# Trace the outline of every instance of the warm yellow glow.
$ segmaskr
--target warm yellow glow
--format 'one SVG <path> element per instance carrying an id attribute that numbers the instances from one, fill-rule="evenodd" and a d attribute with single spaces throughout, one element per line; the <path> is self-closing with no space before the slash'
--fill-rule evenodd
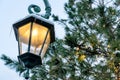
<path id="1" fill-rule="evenodd" d="M 35 28 L 32 33 L 33 36 L 35 36 L 39 33 L 38 32 Z"/>
<path id="2" fill-rule="evenodd" d="M 78 59 L 80 61 L 82 61 L 87 57 L 83 54 L 79 56 Z"/>
<path id="3" fill-rule="evenodd" d="M 38 48 L 43 44 L 46 34 L 48 30 L 49 29 L 45 27 L 36 23 L 33 23 L 32 32 L 31 45 L 36 48 Z M 19 30 L 19 35 L 20 41 L 26 44 L 28 44 L 29 40 L 30 33 L 30 29 L 31 23 L 29 23 L 25 25 L 20 27 Z M 45 45 L 46 44 L 50 43 L 50 32 L 49 31 L 46 41 Z"/>
<path id="4" fill-rule="evenodd" d="M 108 45 L 106 46 L 109 48 L 112 46 Z"/>
<path id="5" fill-rule="evenodd" d="M 79 51 L 81 49 L 78 47 L 76 47 L 76 51 Z"/>

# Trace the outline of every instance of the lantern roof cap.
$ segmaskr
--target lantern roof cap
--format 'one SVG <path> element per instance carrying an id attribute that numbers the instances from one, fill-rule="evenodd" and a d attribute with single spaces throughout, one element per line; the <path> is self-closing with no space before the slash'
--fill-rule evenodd
<path id="1" fill-rule="evenodd" d="M 38 14 L 30 14 L 28 15 L 23 18 L 16 21 L 15 24 L 25 19 L 31 17 L 35 17 L 33 18 L 39 19 L 48 23 L 52 25 L 53 25 L 55 24 L 51 21 L 45 18 L 44 18 Z"/>

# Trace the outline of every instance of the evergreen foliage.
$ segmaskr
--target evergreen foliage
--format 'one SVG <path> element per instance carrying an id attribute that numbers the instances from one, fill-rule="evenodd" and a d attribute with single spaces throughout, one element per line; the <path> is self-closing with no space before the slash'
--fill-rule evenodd
<path id="1" fill-rule="evenodd" d="M 120 2 L 119 0 L 113 1 L 115 0 L 68 0 L 68 1 L 64 6 L 67 15 L 67 19 L 59 19 L 61 18 L 53 14 L 53 20 L 59 23 L 61 23 L 65 30 L 66 34 L 64 39 L 63 40 L 59 39 L 56 39 L 56 42 L 52 44 L 49 48 L 48 52 L 46 54 L 43 65 L 34 68 L 30 71 L 32 75 L 31 76 L 30 80 L 114 80 L 118 78 L 120 74 L 119 64 L 120 60 L 119 58 L 120 56 L 120 6 Z M 20 65 L 17 61 L 13 60 L 12 60 L 8 57 L 4 55 L 0 58 L 5 61 L 5 65 L 7 65 L 11 68 L 15 68 L 17 73 L 18 72 L 23 75 L 26 70 L 23 66 Z"/>

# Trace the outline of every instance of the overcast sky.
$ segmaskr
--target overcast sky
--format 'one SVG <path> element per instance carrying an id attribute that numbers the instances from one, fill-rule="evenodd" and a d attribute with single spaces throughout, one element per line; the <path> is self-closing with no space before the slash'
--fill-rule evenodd
<path id="1" fill-rule="evenodd" d="M 18 53 L 17 50 L 18 52 L 17 42 L 16 42 L 12 26 L 12 24 L 18 20 L 23 18 L 28 15 L 29 15 L 27 9 L 30 4 L 36 4 L 40 6 L 42 11 L 42 15 L 43 14 L 45 10 L 44 9 L 44 5 L 43 0 L 0 0 L 0 57 L 2 53 L 3 54 L 4 54 L 8 56 L 13 59 L 17 60 Z M 20 75 L 19 74 L 15 72 L 14 68 L 13 70 L 8 67 L 4 65 L 4 62 L 0 60 L 0 80 L 23 80 L 23 78 L 18 76 Z M 59 15 L 59 16 L 64 18 L 65 17 L 64 4 L 64 3 L 68 1 L 66 0 L 49 0 L 50 3 L 52 8 L 52 13 Z M 64 34 L 64 29 L 60 27 L 57 23 L 55 26 L 56 37 L 63 38 Z"/>

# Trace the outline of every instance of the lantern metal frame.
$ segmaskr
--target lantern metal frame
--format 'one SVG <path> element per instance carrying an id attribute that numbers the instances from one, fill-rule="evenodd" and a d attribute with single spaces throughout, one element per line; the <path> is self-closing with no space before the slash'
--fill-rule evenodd
<path id="1" fill-rule="evenodd" d="M 47 36 L 49 31 L 50 31 L 50 43 L 54 42 L 55 40 L 54 28 L 54 24 L 46 19 L 43 18 L 39 16 L 35 15 L 31 14 L 33 15 L 30 15 L 23 19 L 19 21 L 14 24 L 13 25 L 14 30 L 16 38 L 16 39 L 18 42 L 18 50 L 19 54 L 18 58 L 20 62 L 23 62 L 25 67 L 30 68 L 30 69 L 37 65 L 41 65 L 42 63 L 42 61 L 40 55 L 43 49 Z M 33 24 L 32 26 L 33 23 L 36 23 L 45 27 L 49 29 L 48 30 L 46 34 L 45 38 L 40 51 L 39 54 L 39 55 L 32 54 L 30 51 L 31 43 L 32 28 Z M 31 29 L 30 27 L 31 31 L 30 29 L 30 34 L 28 46 L 28 51 L 25 53 L 21 55 L 20 54 L 20 45 L 18 29 L 22 26 L 28 23 L 32 22 L 30 23 L 32 23 L 31 26 L 30 25 Z"/>

